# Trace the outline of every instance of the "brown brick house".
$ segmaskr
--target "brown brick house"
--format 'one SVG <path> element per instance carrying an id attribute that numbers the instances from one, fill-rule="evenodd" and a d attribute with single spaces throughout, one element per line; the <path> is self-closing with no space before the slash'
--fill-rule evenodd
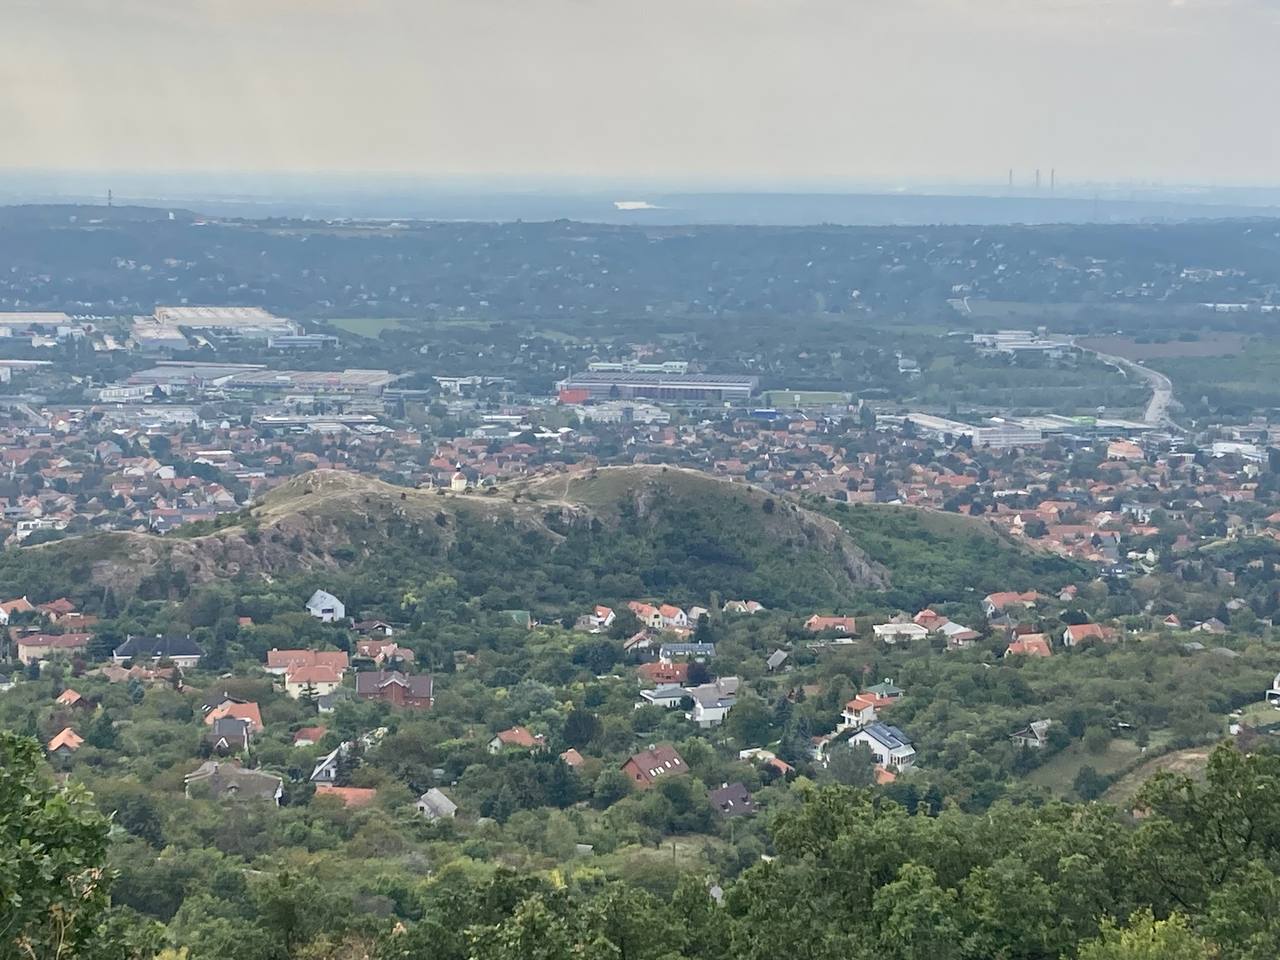
<path id="1" fill-rule="evenodd" d="M 366 700 L 381 700 L 393 705 L 417 709 L 430 709 L 433 704 L 433 679 L 431 675 L 409 675 L 396 671 L 370 671 L 356 674 L 356 691 L 358 698 Z"/>

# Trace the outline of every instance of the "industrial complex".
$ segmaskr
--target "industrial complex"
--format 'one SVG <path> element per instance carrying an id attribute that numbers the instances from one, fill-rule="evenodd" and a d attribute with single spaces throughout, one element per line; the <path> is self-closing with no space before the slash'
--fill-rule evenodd
<path id="1" fill-rule="evenodd" d="M 758 388 L 758 378 L 750 376 L 697 373 L 616 372 L 600 370 L 591 370 L 574 374 L 557 384 L 561 401 L 567 403 L 581 403 L 589 400 L 642 399 L 679 403 L 745 403 Z"/>

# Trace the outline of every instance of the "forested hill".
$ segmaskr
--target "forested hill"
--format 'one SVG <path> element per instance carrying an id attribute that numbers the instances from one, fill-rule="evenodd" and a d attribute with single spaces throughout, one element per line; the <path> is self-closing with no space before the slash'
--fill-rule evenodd
<path id="1" fill-rule="evenodd" d="M 547 477 L 493 491 L 465 493 L 402 488 L 342 472 L 316 471 L 294 479 L 217 530 L 194 525 L 168 537 L 112 532 L 0 554 L 0 593 L 36 597 L 83 594 L 108 587 L 120 594 L 155 599 L 183 596 L 188 586 L 218 580 L 323 574 L 362 608 L 393 607 L 407 585 L 447 575 L 462 596 L 478 597 L 492 609 L 518 608 L 556 614 L 606 599 L 652 596 L 699 603 L 714 595 L 755 599 L 774 609 L 836 609 L 867 595 L 891 591 L 902 604 L 946 598 L 920 577 L 923 570 L 950 595 L 981 588 L 1052 586 L 1079 573 L 1069 564 L 1012 546 L 979 521 L 882 508 L 812 509 L 741 483 L 730 483 L 690 470 L 628 466 Z"/>

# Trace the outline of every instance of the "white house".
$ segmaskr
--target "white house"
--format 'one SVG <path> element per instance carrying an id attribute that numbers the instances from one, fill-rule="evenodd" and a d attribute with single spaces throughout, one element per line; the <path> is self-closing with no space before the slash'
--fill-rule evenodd
<path id="1" fill-rule="evenodd" d="M 653 689 L 644 690 L 640 692 L 641 701 L 636 704 L 636 708 L 653 705 L 666 709 L 673 709 L 679 706 L 685 697 L 689 695 L 685 689 L 678 684 L 669 683 L 660 685 Z"/>
<path id="2" fill-rule="evenodd" d="M 1048 742 L 1048 732 L 1052 724 L 1052 720 L 1044 719 L 1031 722 L 1029 726 L 1011 735 L 1010 739 L 1015 745 L 1024 746 L 1035 749 L 1042 749 Z"/>
<path id="3" fill-rule="evenodd" d="M 345 607 L 339 599 L 324 590 L 317 589 L 306 603 L 306 610 L 312 616 L 324 622 L 334 622 L 345 618 Z"/>
<path id="4" fill-rule="evenodd" d="M 689 617 L 683 609 L 670 604 L 663 604 L 658 609 L 661 620 L 661 626 L 668 629 L 688 627 L 690 623 Z"/>
<path id="5" fill-rule="evenodd" d="M 650 604 L 639 601 L 629 601 L 628 605 L 642 625 L 657 630 L 663 629 L 664 625 L 663 616 L 659 609 Z"/>
<path id="6" fill-rule="evenodd" d="M 700 728 L 705 729 L 721 724 L 736 702 L 736 696 L 740 683 L 738 677 L 725 677 L 703 685 L 689 688 L 685 691 L 693 701 L 693 709 L 686 714 L 686 718 L 697 724 Z"/>
<path id="7" fill-rule="evenodd" d="M 0 625 L 9 625 L 11 613 L 29 613 L 34 612 L 36 608 L 30 603 L 25 595 L 17 599 L 0 603 Z"/>
<path id="8" fill-rule="evenodd" d="M 324 696 L 332 693 L 342 685 L 342 675 L 331 666 L 320 664 L 320 665 L 299 667 L 287 673 L 285 677 L 285 691 L 288 696 L 294 699 Z"/>
<path id="9" fill-rule="evenodd" d="M 1280 674 L 1276 674 L 1270 689 L 1266 691 L 1265 698 L 1268 703 L 1280 710 Z"/>
<path id="10" fill-rule="evenodd" d="M 949 621 L 939 626 L 939 632 L 946 637 L 949 649 L 961 649 L 971 647 L 981 638 L 979 633 L 958 623 Z"/>
<path id="11" fill-rule="evenodd" d="M 450 819 L 456 816 L 457 805 L 439 789 L 433 787 L 421 795 L 416 805 L 418 812 L 430 820 L 443 819 Z"/>
<path id="12" fill-rule="evenodd" d="M 154 637 L 129 635 L 124 643 L 114 649 L 112 659 L 117 666 L 124 666 L 132 663 L 135 658 L 157 660 L 168 660 L 181 670 L 195 669 L 203 653 L 198 643 L 188 635 L 158 635 Z"/>
<path id="13" fill-rule="evenodd" d="M 860 729 L 876 722 L 878 718 L 876 710 L 876 700 L 859 694 L 846 703 L 842 716 L 842 726 Z"/>
<path id="14" fill-rule="evenodd" d="M 879 722 L 874 722 L 854 734 L 849 741 L 851 745 L 864 744 L 869 747 L 878 765 L 891 769 L 909 767 L 914 763 L 915 752 L 909 737 L 898 728 Z"/>
<path id="15" fill-rule="evenodd" d="M 929 631 L 921 625 L 911 622 L 902 623 L 887 623 L 873 626 L 873 631 L 875 638 L 891 645 L 896 643 L 923 640 L 927 638 Z"/>
<path id="16" fill-rule="evenodd" d="M 588 615 L 588 619 L 591 629 L 598 631 L 610 628 L 614 623 L 616 619 L 615 611 L 610 607 L 602 605 L 596 605 L 592 613 Z"/>

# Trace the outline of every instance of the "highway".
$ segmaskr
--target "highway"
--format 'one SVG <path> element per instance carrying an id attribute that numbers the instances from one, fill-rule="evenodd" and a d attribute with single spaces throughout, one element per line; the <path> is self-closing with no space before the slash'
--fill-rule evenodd
<path id="1" fill-rule="evenodd" d="M 1168 376 L 1126 358 L 1089 350 L 1103 362 L 1116 367 L 1125 377 L 1131 372 L 1138 377 L 1145 380 L 1152 390 L 1152 395 L 1144 413 L 1144 422 L 1166 429 L 1179 430 L 1183 429 L 1169 416 L 1173 400 L 1173 384 Z"/>

